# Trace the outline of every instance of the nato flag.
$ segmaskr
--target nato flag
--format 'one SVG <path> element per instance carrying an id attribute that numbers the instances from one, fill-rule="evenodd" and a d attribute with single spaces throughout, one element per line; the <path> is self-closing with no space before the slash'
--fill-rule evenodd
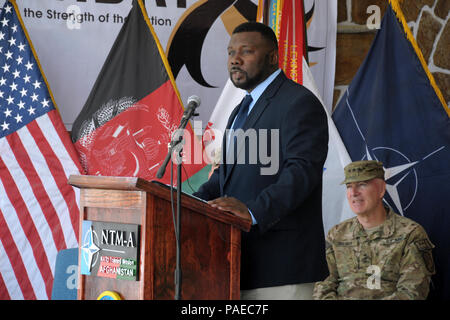
<path id="1" fill-rule="evenodd" d="M 436 274 L 433 278 L 429 298 L 450 299 L 450 211 L 448 198 L 450 194 L 450 112 L 444 100 L 439 97 L 412 43 L 408 38 L 402 23 L 397 19 L 396 12 L 401 20 L 401 13 L 389 6 L 383 19 L 381 27 L 366 58 L 334 112 L 333 119 L 352 160 L 375 159 L 383 162 L 386 173 L 387 190 L 384 201 L 398 213 L 416 221 L 424 227 L 435 247 L 433 254 L 436 267 Z"/>

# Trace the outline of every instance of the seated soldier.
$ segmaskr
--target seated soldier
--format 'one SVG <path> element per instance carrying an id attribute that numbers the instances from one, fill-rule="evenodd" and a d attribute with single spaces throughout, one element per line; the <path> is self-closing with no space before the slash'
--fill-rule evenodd
<path id="1" fill-rule="evenodd" d="M 345 183 L 347 187 L 347 196 L 350 206 L 356 217 L 347 220 L 331 228 L 326 239 L 326 256 L 330 275 L 323 281 L 315 284 L 313 299 L 425 299 L 428 295 L 431 275 L 435 273 L 433 260 L 431 251 L 434 246 L 430 241 L 425 231 L 418 223 L 397 214 L 391 209 L 384 206 L 382 201 L 386 188 L 386 184 L 384 180 L 384 172 L 381 161 L 355 161 L 345 167 Z"/>

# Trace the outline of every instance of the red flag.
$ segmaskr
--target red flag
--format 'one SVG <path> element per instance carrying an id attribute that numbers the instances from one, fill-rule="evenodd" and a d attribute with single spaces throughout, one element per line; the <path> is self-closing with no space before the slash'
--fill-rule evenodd
<path id="1" fill-rule="evenodd" d="M 307 43 L 304 5 L 303 1 L 295 0 L 259 0 L 258 8 L 257 21 L 264 23 L 271 27 L 277 35 L 279 47 L 279 66 L 285 73 L 288 77 L 298 83 L 303 84 L 303 56 L 308 62 L 307 53 Z"/>
<path id="2" fill-rule="evenodd" d="M 303 83 L 302 72 L 302 61 L 304 54 L 306 57 L 306 47 L 304 15 L 303 1 L 285 0 L 283 4 L 281 16 L 281 22 L 279 26 L 280 33 L 279 36 L 279 62 L 280 68 L 284 70 L 285 74 L 291 79 L 299 83 Z"/>
<path id="3" fill-rule="evenodd" d="M 75 122 L 72 131 L 72 138 L 80 155 L 83 166 L 88 174 L 95 175 L 122 176 L 135 176 L 149 180 L 155 179 L 156 173 L 167 153 L 169 143 L 180 122 L 183 109 L 169 65 L 148 18 L 143 3 L 139 1 L 133 1 L 133 7 L 110 52 L 84 107 Z M 194 136 L 192 128 L 188 126 L 185 135 L 184 155 L 183 160 L 187 175 L 183 176 L 184 180 L 204 167 L 201 145 Z M 167 173 L 161 180 L 167 184 L 171 178 Z"/>

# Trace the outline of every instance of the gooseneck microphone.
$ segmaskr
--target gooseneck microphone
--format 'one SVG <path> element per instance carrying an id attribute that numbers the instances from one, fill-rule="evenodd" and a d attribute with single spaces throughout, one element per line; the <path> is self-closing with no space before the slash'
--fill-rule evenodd
<path id="1" fill-rule="evenodd" d="M 199 97 L 195 95 L 193 95 L 189 97 L 187 101 L 188 104 L 183 114 L 179 129 L 184 129 L 186 127 L 186 123 L 182 128 L 181 127 L 183 124 L 183 120 L 187 121 L 188 120 L 194 115 L 195 111 L 196 108 L 200 106 L 201 101 Z"/>

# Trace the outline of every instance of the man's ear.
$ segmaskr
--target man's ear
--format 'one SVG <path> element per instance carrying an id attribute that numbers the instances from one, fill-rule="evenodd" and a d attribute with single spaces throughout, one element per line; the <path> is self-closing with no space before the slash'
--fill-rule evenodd
<path id="1" fill-rule="evenodd" d="M 271 65 L 276 66 L 276 68 L 278 68 L 279 62 L 278 63 L 279 58 L 278 54 L 278 50 L 274 49 L 273 49 L 270 54 L 270 61 Z"/>
<path id="2" fill-rule="evenodd" d="M 383 198 L 386 191 L 386 183 L 385 181 L 381 179 L 377 179 L 378 181 L 379 188 L 380 192 L 380 199 L 382 199 Z"/>

